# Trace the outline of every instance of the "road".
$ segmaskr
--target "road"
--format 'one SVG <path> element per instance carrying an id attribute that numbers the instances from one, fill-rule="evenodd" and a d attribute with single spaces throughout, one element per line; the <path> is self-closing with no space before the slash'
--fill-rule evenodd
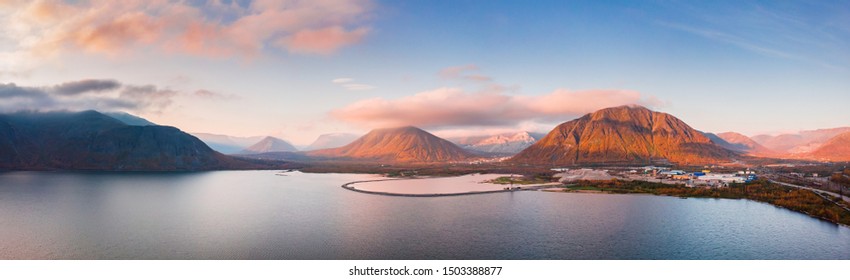
<path id="1" fill-rule="evenodd" d="M 822 193 L 830 195 L 834 197 L 840 197 L 839 193 L 835 193 L 814 188 L 796 185 L 782 182 L 771 179 L 768 179 L 770 182 L 786 186 L 798 188 L 805 189 L 813 191 L 817 193 Z M 850 197 L 846 196 L 842 196 L 843 200 L 849 203 L 850 203 Z"/>

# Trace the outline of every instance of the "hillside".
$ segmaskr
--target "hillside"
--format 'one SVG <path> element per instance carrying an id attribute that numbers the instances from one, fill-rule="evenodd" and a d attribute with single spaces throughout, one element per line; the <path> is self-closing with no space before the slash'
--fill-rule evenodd
<path id="1" fill-rule="evenodd" d="M 600 110 L 571 121 L 559 125 L 543 138 L 509 160 L 516 163 L 572 165 L 577 164 L 646 164 L 666 161 L 683 164 L 699 164 L 725 162 L 734 158 L 737 154 L 715 144 L 707 137 L 672 115 L 652 111 L 641 106 L 623 106 Z"/>
<path id="2" fill-rule="evenodd" d="M 292 145 L 288 142 L 278 138 L 269 136 L 264 138 L 260 141 L 253 145 L 245 149 L 240 152 L 242 154 L 256 154 L 272 152 L 293 152 L 298 150 Z"/>
<path id="3" fill-rule="evenodd" d="M 748 137 L 739 133 L 733 132 L 726 132 L 713 135 L 715 134 L 705 134 L 714 142 L 722 147 L 745 154 L 753 156 L 765 157 L 778 156 L 778 153 L 765 147 Z M 713 137 L 719 138 L 718 142 Z"/>
<path id="4" fill-rule="evenodd" d="M 810 159 L 830 161 L 850 161 L 850 132 L 846 132 L 832 138 L 818 148 L 804 156 Z"/>
<path id="5" fill-rule="evenodd" d="M 190 133 L 194 136 L 198 138 L 214 150 L 226 154 L 235 154 L 239 153 L 248 147 L 257 143 L 265 138 L 261 136 L 245 137 L 239 137 L 226 135 L 207 133 Z"/>
<path id="6" fill-rule="evenodd" d="M 409 126 L 397 128 L 377 129 L 370 132 L 351 143 L 342 147 L 307 152 L 306 155 L 316 158 L 344 160 L 366 160 L 378 162 L 427 163 L 441 163 L 470 160 L 473 156 L 449 141 L 440 138 L 418 128 Z"/>
<path id="7" fill-rule="evenodd" d="M 158 124 L 156 124 L 145 119 L 140 117 L 123 112 L 108 112 L 103 114 L 116 119 L 128 125 L 135 126 L 154 126 Z"/>
<path id="8" fill-rule="evenodd" d="M 838 128 L 822 129 L 803 131 L 798 133 L 775 135 L 777 136 L 767 135 L 759 135 L 752 137 L 753 140 L 767 148 L 780 153 L 791 154 L 797 154 L 797 155 L 810 153 L 814 151 L 831 139 L 843 133 L 850 132 L 850 127 L 840 127 Z"/>
<path id="9" fill-rule="evenodd" d="M 225 156 L 212 150 L 198 139 L 173 127 L 161 126 L 133 126 L 95 111 L 85 111 L 76 113 L 62 112 L 40 113 L 21 113 L 0 115 L 0 152 L 4 155 L 0 160 L 0 169 L 11 170 L 49 170 L 53 169 L 70 170 L 150 171 L 230 169 L 252 168 L 253 164 Z"/>

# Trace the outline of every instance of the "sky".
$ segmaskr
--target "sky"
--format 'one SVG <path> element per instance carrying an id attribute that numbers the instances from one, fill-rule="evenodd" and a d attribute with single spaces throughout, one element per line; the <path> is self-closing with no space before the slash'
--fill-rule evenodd
<path id="1" fill-rule="evenodd" d="M 414 125 L 445 137 L 520 131 L 547 132 L 556 125 L 606 107 L 636 104 L 677 116 L 696 129 L 709 132 L 737 131 L 746 135 L 773 134 L 850 125 L 850 5 L 845 1 L 496 1 L 479 0 L 387 1 L 373 0 L 257 1 L 90 0 L 42 1 L 0 0 L 0 111 L 41 110 L 75 110 L 123 111 L 189 132 L 203 132 L 242 136 L 272 135 L 305 146 L 324 133 L 364 133 L 373 128 Z"/>

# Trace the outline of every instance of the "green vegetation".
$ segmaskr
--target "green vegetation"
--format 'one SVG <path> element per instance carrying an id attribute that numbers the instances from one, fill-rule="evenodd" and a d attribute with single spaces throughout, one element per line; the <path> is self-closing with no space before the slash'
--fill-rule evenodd
<path id="1" fill-rule="evenodd" d="M 608 193 L 641 193 L 682 197 L 745 199 L 769 203 L 773 205 L 808 214 L 808 215 L 839 224 L 850 225 L 850 213 L 834 203 L 838 203 L 849 206 L 846 202 L 827 200 L 808 190 L 789 187 L 771 183 L 765 180 L 760 180 L 745 184 L 734 184 L 724 188 L 688 188 L 681 185 L 672 185 L 639 181 L 606 180 L 608 181 L 583 181 L 574 186 L 568 186 L 565 191 L 582 190 L 598 190 Z"/>
<path id="2" fill-rule="evenodd" d="M 568 185 L 570 186 L 566 186 L 566 189 L 573 191 L 604 191 L 604 189 L 595 186 L 577 185 Z"/>
<path id="3" fill-rule="evenodd" d="M 552 177 L 547 174 L 534 174 L 536 175 L 524 176 L 516 176 L 512 177 L 506 176 L 498 177 L 498 178 L 487 181 L 488 183 L 508 185 L 509 184 L 523 185 L 544 184 L 552 182 Z"/>

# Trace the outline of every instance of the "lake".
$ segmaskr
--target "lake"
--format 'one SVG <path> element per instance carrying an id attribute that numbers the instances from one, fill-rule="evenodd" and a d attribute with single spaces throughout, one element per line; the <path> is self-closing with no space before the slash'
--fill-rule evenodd
<path id="1" fill-rule="evenodd" d="M 744 200 L 678 198 L 637 195 L 554 193 L 530 191 L 443 197 L 398 197 L 364 194 L 339 188 L 346 182 L 379 178 L 375 175 L 287 173 L 278 177 L 275 171 L 217 171 L 193 173 L 98 173 L 16 172 L 0 173 L 0 258 L 5 259 L 850 259 L 850 229 L 767 204 Z"/>

